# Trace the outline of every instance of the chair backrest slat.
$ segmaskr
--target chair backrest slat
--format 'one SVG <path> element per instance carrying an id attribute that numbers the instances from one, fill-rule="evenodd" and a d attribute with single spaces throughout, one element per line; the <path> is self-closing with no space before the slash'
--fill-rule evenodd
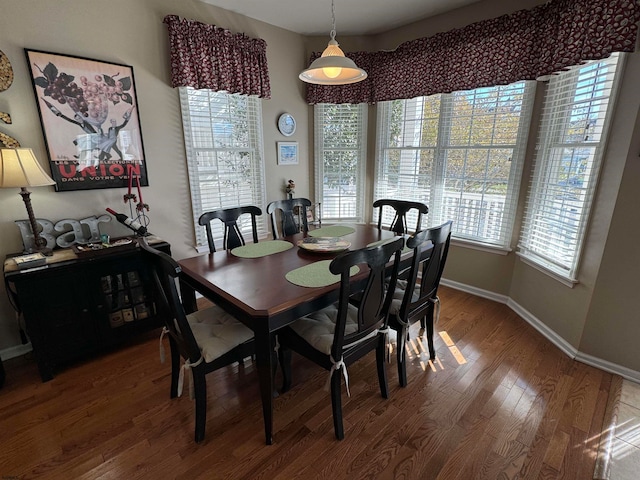
<path id="1" fill-rule="evenodd" d="M 201 357 L 201 352 L 187 319 L 186 313 L 180 299 L 176 285 L 176 281 L 180 274 L 181 268 L 171 256 L 148 245 L 142 236 L 139 240 L 145 259 L 152 267 L 151 271 L 153 279 L 158 287 L 159 297 L 157 308 L 172 339 L 175 343 L 182 357 L 195 363 Z"/>
<path id="2" fill-rule="evenodd" d="M 224 225 L 223 249 L 231 249 L 245 245 L 245 241 L 237 223 L 239 217 L 244 214 L 251 214 L 252 232 L 253 242 L 258 244 L 257 224 L 256 217 L 262 215 L 262 210 L 256 206 L 243 206 L 231 208 L 214 210 L 203 213 L 199 218 L 198 223 L 206 228 L 206 232 L 210 254 L 216 251 L 214 239 L 211 225 L 211 221 L 215 219 L 221 220 Z"/>
<path id="3" fill-rule="evenodd" d="M 424 230 L 415 234 L 407 240 L 407 247 L 412 248 L 414 252 L 405 292 L 399 312 L 399 318 L 406 322 L 410 322 L 422 316 L 436 296 L 448 254 L 451 239 L 452 221 L 449 221 L 439 226 Z M 418 283 L 418 277 L 420 277 L 419 294 L 416 296 L 416 287 Z"/>
<path id="4" fill-rule="evenodd" d="M 382 229 L 383 210 L 386 206 L 394 209 L 394 217 L 389 229 L 399 235 L 409 233 L 409 228 L 407 222 L 407 213 L 413 209 L 417 210 L 417 220 L 414 232 L 420 231 L 421 228 L 422 216 L 428 214 L 428 206 L 421 202 L 390 199 L 378 199 L 373 204 L 373 208 L 379 208 L 378 223 L 378 229 Z"/>
<path id="5" fill-rule="evenodd" d="M 343 253 L 335 258 L 330 265 L 330 271 L 334 274 L 341 276 L 337 318 L 332 349 L 333 358 L 337 360 L 342 353 L 343 346 L 353 344 L 366 337 L 386 324 L 396 282 L 401 253 L 404 245 L 404 238 L 397 237 L 393 240 L 380 245 Z M 360 264 L 368 265 L 369 271 L 365 286 L 358 298 L 358 324 L 357 331 L 345 336 L 348 306 L 352 295 L 354 286 L 350 274 L 351 267 Z M 393 256 L 392 264 L 388 263 Z"/>
<path id="6" fill-rule="evenodd" d="M 292 198 L 294 199 L 279 200 L 268 203 L 266 211 L 270 216 L 272 231 L 275 239 L 296 234 L 300 231 L 307 232 L 308 230 L 307 210 L 311 205 L 311 200 L 304 198 Z M 300 218 L 300 225 L 295 221 L 296 217 Z M 295 208 L 300 209 L 296 214 Z"/>

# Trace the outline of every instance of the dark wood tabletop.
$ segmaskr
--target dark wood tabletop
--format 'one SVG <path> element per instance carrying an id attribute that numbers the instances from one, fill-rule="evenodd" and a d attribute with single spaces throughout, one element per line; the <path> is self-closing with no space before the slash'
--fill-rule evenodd
<path id="1" fill-rule="evenodd" d="M 288 272 L 320 260 L 333 259 L 338 253 L 328 254 L 311 252 L 301 249 L 296 244 L 307 235 L 299 234 L 283 239 L 295 245 L 290 250 L 258 258 L 239 258 L 229 251 L 221 251 L 189 258 L 178 261 L 182 269 L 181 280 L 181 291 L 186 309 L 193 312 L 196 308 L 195 299 L 196 291 L 236 316 L 241 321 L 254 330 L 256 341 L 256 362 L 260 382 L 267 445 L 272 443 L 272 398 L 275 390 L 272 373 L 275 363 L 273 356 L 273 333 L 279 328 L 292 322 L 301 316 L 318 310 L 337 300 L 339 283 L 319 288 L 300 287 L 291 283 L 284 277 Z M 393 238 L 394 232 L 380 231 L 374 225 L 348 225 L 354 228 L 355 232 L 339 238 L 351 242 L 351 250 L 361 248 L 373 242 Z M 367 275 L 364 270 L 353 279 Z"/>

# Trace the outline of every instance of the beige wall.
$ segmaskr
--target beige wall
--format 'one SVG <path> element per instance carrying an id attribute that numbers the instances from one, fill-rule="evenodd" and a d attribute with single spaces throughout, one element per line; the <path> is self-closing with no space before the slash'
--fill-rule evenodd
<path id="1" fill-rule="evenodd" d="M 170 87 L 167 30 L 162 21 L 165 15 L 174 14 L 266 39 L 272 98 L 263 102 L 264 143 L 267 183 L 267 201 L 286 197 L 283 190 L 286 179 L 294 178 L 299 196 L 309 196 L 310 164 L 308 108 L 303 98 L 304 86 L 296 77 L 305 63 L 304 41 L 300 35 L 193 0 L 113 0 L 109 2 L 87 2 L 80 0 L 58 0 L 54 2 L 0 0 L 2 23 L 0 30 L 0 50 L 6 54 L 13 66 L 15 78 L 12 86 L 0 94 L 0 111 L 11 113 L 13 125 L 0 124 L 0 130 L 16 138 L 23 146 L 33 148 L 43 165 L 47 158 L 42 131 L 23 49 L 28 48 L 93 58 L 133 66 L 150 184 L 143 192 L 145 201 L 150 205 L 151 231 L 171 242 L 174 257 L 181 258 L 195 254 L 192 215 L 189 193 L 178 91 Z M 122 200 L 124 189 L 111 189 L 56 193 L 52 187 L 32 188 L 32 202 L 37 216 L 55 221 L 66 218 L 83 218 L 104 213 L 105 206 L 124 211 Z M 22 250 L 21 238 L 13 220 L 26 218 L 26 211 L 17 190 L 2 189 L 0 193 L 0 256 Z M 3 287 L 0 293 L 0 351 L 20 343 L 14 314 L 7 300 Z M 278 140 L 299 141 L 300 165 L 283 167 L 276 164 L 276 144 Z M 277 130 L 276 119 L 284 111 L 293 114 L 297 121 L 297 130 L 292 137 L 284 137 Z M 107 233 L 124 235 L 128 231 L 118 224 L 107 225 Z"/>
<path id="2" fill-rule="evenodd" d="M 0 49 L 7 54 L 15 69 L 14 86 L 0 94 L 0 109 L 13 115 L 13 125 L 0 125 L 0 130 L 17 138 L 25 146 L 32 147 L 43 162 L 46 157 L 43 138 L 24 57 L 23 47 L 83 56 L 127 64 L 134 67 L 150 182 L 143 195 L 151 207 L 151 230 L 171 242 L 175 258 L 193 255 L 193 232 L 178 95 L 169 85 L 167 34 L 161 19 L 167 14 L 175 14 L 266 39 L 273 99 L 263 101 L 264 140 L 267 171 L 267 200 L 283 197 L 282 186 L 287 178 L 295 178 L 299 196 L 312 196 L 313 112 L 304 102 L 304 85 L 296 78 L 312 51 L 324 50 L 328 35 L 307 38 L 192 0 L 175 1 L 167 0 L 114 0 L 106 4 L 76 0 L 59 0 L 55 2 L 1 0 L 3 24 L 0 34 Z M 578 285 L 571 289 L 523 263 L 513 252 L 502 256 L 458 246 L 452 247 L 444 277 L 491 294 L 506 297 L 578 351 L 632 372 L 640 379 L 640 356 L 636 354 L 640 333 L 640 283 L 637 276 L 640 269 L 640 223 L 637 193 L 640 170 L 637 157 L 640 150 L 640 124 L 637 117 L 640 102 L 637 87 L 640 77 L 640 53 L 628 56 L 593 217 L 587 237 Z M 337 39 L 345 50 L 393 49 L 402 42 L 461 27 L 473 22 L 541 4 L 546 0 L 487 0 L 374 37 L 343 37 L 338 30 Z M 105 206 L 122 206 L 120 189 L 57 193 L 51 188 L 33 189 L 32 199 L 37 216 L 50 219 L 77 218 L 102 213 Z M 24 207 L 16 192 L 0 190 L 0 255 L 20 250 L 21 242 L 13 221 L 25 216 Z M 299 128 L 290 140 L 299 141 L 301 162 L 298 166 L 277 167 L 275 157 L 275 142 L 284 139 L 276 130 L 276 119 L 285 110 L 295 115 Z M 13 313 L 3 293 L 0 297 L 0 350 L 19 344 Z M 367 177 L 373 177 L 375 106 L 371 110 Z"/>
<path id="3" fill-rule="evenodd" d="M 640 171 L 640 118 L 638 114 L 640 107 L 640 97 L 637 86 L 640 80 L 640 54 L 636 53 L 629 58 L 617 108 L 617 119 L 610 139 L 607 158 L 609 162 L 603 176 L 600 190 L 618 194 L 613 198 L 607 198 L 607 208 L 599 209 L 594 224 L 610 225 L 608 231 L 598 235 L 603 241 L 603 253 L 601 266 L 596 279 L 580 345 L 580 350 L 591 355 L 626 367 L 638 372 L 640 368 L 640 257 L 640 203 L 639 199 Z M 619 191 L 615 188 L 619 182 Z"/>

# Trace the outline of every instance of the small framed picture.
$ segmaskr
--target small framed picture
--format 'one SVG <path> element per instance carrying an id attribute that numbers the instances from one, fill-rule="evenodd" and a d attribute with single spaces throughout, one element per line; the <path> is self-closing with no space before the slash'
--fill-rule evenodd
<path id="1" fill-rule="evenodd" d="M 278 165 L 293 165 L 298 164 L 298 142 L 277 142 L 277 161 Z"/>

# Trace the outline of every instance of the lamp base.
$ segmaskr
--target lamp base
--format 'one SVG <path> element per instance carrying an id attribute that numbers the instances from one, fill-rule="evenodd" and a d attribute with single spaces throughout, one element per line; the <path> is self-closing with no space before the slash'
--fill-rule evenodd
<path id="1" fill-rule="evenodd" d="M 34 246 L 24 253 L 41 253 L 46 256 L 50 256 L 54 253 L 51 248 L 46 247 L 46 241 L 39 234 L 39 228 L 32 207 L 30 197 L 30 192 L 25 187 L 21 187 L 20 195 L 22 196 L 28 215 L 33 235 L 34 235 Z"/>

